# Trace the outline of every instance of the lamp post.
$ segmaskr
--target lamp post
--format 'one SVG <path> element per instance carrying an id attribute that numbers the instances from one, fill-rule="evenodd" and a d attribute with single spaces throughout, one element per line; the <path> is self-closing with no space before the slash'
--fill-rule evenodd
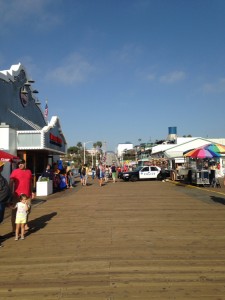
<path id="1" fill-rule="evenodd" d="M 95 162 L 96 168 L 97 166 L 99 162 L 98 163 L 98 158 L 97 154 L 98 152 L 96 148 L 95 149 Z"/>
<path id="2" fill-rule="evenodd" d="M 94 158 L 93 160 L 94 155 L 93 151 L 91 154 L 92 158 L 92 169 L 94 165 Z"/>
<path id="3" fill-rule="evenodd" d="M 84 165 L 86 163 L 85 156 L 85 148 L 86 144 L 93 142 L 91 141 L 86 141 L 88 142 L 83 142 L 84 146 Z"/>

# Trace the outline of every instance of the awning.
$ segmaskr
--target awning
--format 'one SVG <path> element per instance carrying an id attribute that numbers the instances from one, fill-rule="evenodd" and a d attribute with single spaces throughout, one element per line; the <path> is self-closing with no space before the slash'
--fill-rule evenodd
<path id="1" fill-rule="evenodd" d="M 17 161 L 22 160 L 20 158 L 16 156 L 1 150 L 0 151 L 0 160 L 6 162 L 19 162 Z"/>

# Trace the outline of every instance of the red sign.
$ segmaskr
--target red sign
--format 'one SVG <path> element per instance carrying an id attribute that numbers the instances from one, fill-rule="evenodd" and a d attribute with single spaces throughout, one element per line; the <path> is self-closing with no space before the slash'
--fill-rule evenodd
<path id="1" fill-rule="evenodd" d="M 51 133 L 50 134 L 50 143 L 54 144 L 58 146 L 62 146 L 62 139 L 60 137 L 56 136 Z"/>

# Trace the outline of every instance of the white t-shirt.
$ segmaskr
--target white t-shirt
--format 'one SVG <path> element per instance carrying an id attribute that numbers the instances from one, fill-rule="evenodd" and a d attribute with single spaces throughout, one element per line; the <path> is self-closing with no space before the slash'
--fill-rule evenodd
<path id="1" fill-rule="evenodd" d="M 26 218 L 27 214 L 27 210 L 26 209 L 27 207 L 25 203 L 20 202 L 19 201 L 16 205 L 17 210 L 16 217 L 22 218 Z"/>

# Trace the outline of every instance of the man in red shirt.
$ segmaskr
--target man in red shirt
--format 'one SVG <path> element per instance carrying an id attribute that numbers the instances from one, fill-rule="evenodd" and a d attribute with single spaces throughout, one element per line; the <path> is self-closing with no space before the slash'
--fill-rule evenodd
<path id="1" fill-rule="evenodd" d="M 32 174 L 30 170 L 25 168 L 25 160 L 22 159 L 18 164 L 18 168 L 14 170 L 13 170 L 10 176 L 10 188 L 14 196 L 14 204 L 16 204 L 19 200 L 20 195 L 23 194 L 27 195 L 28 198 L 32 199 L 34 198 L 34 194 L 32 192 Z M 15 231 L 15 224 L 16 210 L 12 210 L 12 216 L 11 218 L 13 231 Z M 29 229 L 26 223 L 25 228 L 27 230 Z"/>

